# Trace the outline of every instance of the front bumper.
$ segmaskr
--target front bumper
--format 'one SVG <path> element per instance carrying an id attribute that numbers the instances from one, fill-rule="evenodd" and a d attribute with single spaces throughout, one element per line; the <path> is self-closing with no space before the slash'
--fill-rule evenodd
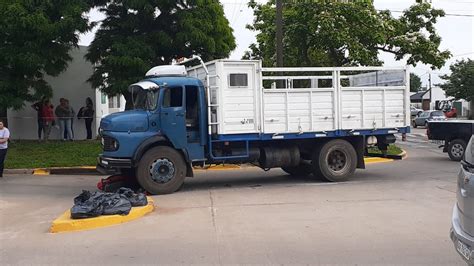
<path id="1" fill-rule="evenodd" d="M 133 164 L 131 159 L 117 158 L 113 158 L 109 157 L 99 156 L 98 159 L 97 167 L 96 167 L 98 171 L 105 174 L 114 173 L 119 169 L 126 168 L 132 168 Z"/>
<path id="2" fill-rule="evenodd" d="M 453 209 L 452 222 L 452 227 L 450 231 L 450 235 L 451 239 L 454 243 L 455 249 L 459 254 L 468 264 L 469 265 L 474 265 L 474 237 L 464 232 L 460 224 L 459 210 L 458 209 L 457 204 L 456 204 Z M 470 255 L 470 259 L 469 261 L 457 250 L 458 241 L 462 242 L 463 244 L 468 246 L 471 250 Z"/>

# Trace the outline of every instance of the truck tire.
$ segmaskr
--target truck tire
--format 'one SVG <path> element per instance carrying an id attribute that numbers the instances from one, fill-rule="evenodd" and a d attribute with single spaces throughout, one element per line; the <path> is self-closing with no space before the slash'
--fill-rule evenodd
<path id="1" fill-rule="evenodd" d="M 328 141 L 313 153 L 312 163 L 313 173 L 315 177 L 318 177 L 325 181 L 336 182 L 346 181 L 355 171 L 357 166 L 357 154 L 353 146 L 347 141 L 340 139 Z"/>
<path id="2" fill-rule="evenodd" d="M 179 190 L 182 185 L 183 185 L 186 174 L 186 165 L 183 158 L 179 152 L 170 147 L 164 146 L 158 146 L 147 151 L 141 159 L 137 168 L 137 180 L 144 189 L 150 193 L 156 195 L 169 194 Z"/>
<path id="3" fill-rule="evenodd" d="M 456 139 L 454 140 L 449 142 L 448 150 L 448 154 L 451 160 L 456 161 L 461 161 L 463 158 L 466 147 L 467 146 L 465 141 L 461 139 Z"/>
<path id="4" fill-rule="evenodd" d="M 312 168 L 310 164 L 303 163 L 297 166 L 281 167 L 282 170 L 289 174 L 289 175 L 299 177 L 297 176 L 303 177 L 308 176 L 312 174 Z"/>

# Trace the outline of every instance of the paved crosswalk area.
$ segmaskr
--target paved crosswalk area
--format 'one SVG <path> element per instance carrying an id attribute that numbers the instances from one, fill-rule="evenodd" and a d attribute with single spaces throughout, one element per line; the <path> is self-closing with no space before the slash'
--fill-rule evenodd
<path id="1" fill-rule="evenodd" d="M 432 141 L 430 141 L 425 133 L 419 130 L 416 130 L 415 132 L 407 134 L 406 141 L 402 141 L 402 136 L 400 135 L 396 135 L 397 141 L 396 143 L 403 148 L 405 146 L 418 149 L 423 149 L 428 151 L 431 152 L 443 154 L 442 150 L 443 149 L 438 147 L 444 143 L 436 143 Z"/>

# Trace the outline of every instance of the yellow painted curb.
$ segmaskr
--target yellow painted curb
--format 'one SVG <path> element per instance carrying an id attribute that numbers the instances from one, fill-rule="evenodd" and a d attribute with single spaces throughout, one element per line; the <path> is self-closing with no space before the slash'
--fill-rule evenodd
<path id="1" fill-rule="evenodd" d="M 381 163 L 394 161 L 394 159 L 383 158 L 379 157 L 368 157 L 364 158 L 364 160 L 366 164 L 377 163 Z"/>
<path id="2" fill-rule="evenodd" d="M 212 165 L 207 168 L 195 168 L 195 170 L 233 170 L 242 168 L 238 165 L 228 164 L 224 165 Z"/>
<path id="3" fill-rule="evenodd" d="M 228 164 L 224 165 L 212 165 L 207 168 L 199 168 L 197 167 L 193 169 L 199 171 L 208 170 L 232 170 L 241 169 L 242 167 L 238 165 Z M 364 160 L 366 164 L 377 163 L 391 162 L 395 160 L 393 159 L 378 157 L 365 157 Z"/>
<path id="4" fill-rule="evenodd" d="M 34 175 L 48 175 L 50 174 L 49 170 L 45 169 L 34 169 L 33 174 Z"/>
<path id="5" fill-rule="evenodd" d="M 95 171 L 96 167 L 94 166 L 82 166 L 78 168 L 85 169 L 94 169 Z"/>
<path id="6" fill-rule="evenodd" d="M 154 209 L 154 203 L 152 197 L 147 197 L 148 203 L 146 206 L 140 207 L 133 207 L 128 215 L 105 215 L 97 217 L 92 218 L 80 219 L 70 219 L 70 210 L 67 211 L 55 220 L 53 221 L 51 226 L 49 232 L 54 233 L 77 231 L 86 230 L 124 223 L 130 221 L 137 219 L 153 211 Z"/>

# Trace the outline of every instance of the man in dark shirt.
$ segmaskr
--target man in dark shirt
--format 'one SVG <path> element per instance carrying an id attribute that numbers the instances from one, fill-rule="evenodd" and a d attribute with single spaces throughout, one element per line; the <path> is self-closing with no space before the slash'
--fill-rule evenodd
<path id="1" fill-rule="evenodd" d="M 37 102 L 31 105 L 31 107 L 37 111 L 37 121 L 38 129 L 37 133 L 38 135 L 38 139 L 41 140 L 43 129 L 43 123 L 42 110 L 44 99 L 42 100 Z"/>

